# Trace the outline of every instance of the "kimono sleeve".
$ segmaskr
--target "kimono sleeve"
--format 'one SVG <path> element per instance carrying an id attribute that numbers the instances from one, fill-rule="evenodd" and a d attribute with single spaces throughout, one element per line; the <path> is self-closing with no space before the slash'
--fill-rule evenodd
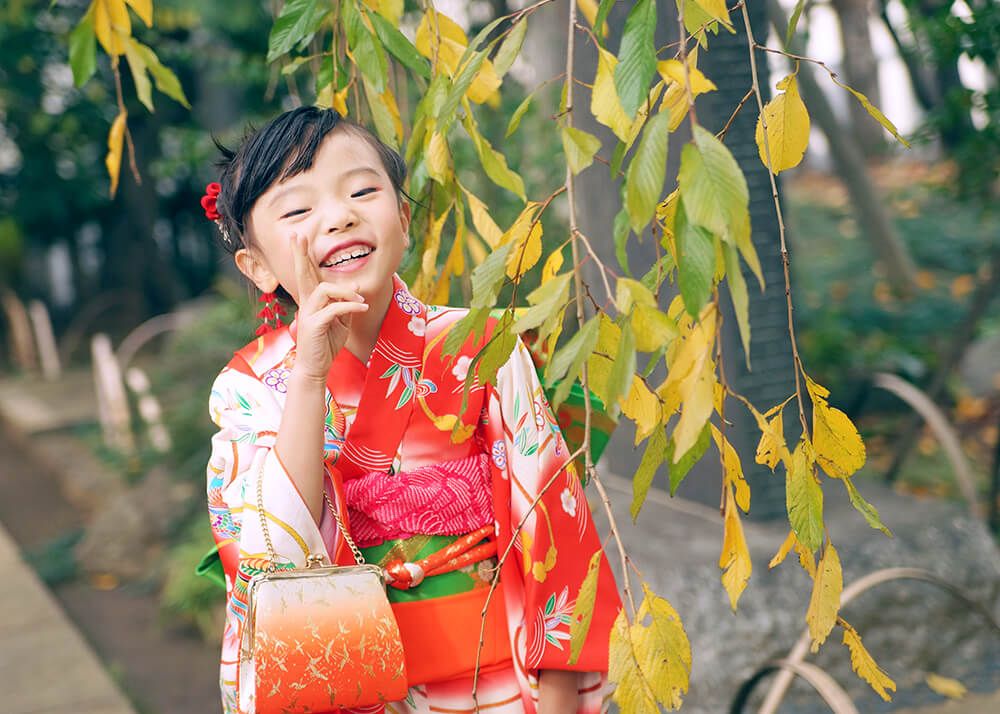
<path id="1" fill-rule="evenodd" d="M 529 511 L 524 527 L 514 542 L 515 551 L 504 565 L 503 579 L 510 618 L 512 598 L 518 601 L 523 633 L 523 661 L 528 670 L 554 669 L 600 672 L 607 672 L 610 630 L 621 606 L 614 577 L 603 552 L 600 561 L 596 599 L 589 632 L 577 663 L 569 665 L 571 615 L 592 556 L 602 548 L 582 486 L 573 466 L 567 462 L 570 455 L 526 347 L 518 340 L 510 359 L 497 373 L 497 383 L 489 402 L 487 430 L 493 463 L 505 485 L 493 491 L 502 553 L 514 530 Z M 540 492 L 542 496 L 532 511 L 531 506 Z M 502 495 L 509 493 L 505 504 Z"/>
<path id="2" fill-rule="evenodd" d="M 243 561 L 260 566 L 269 556 L 258 506 L 258 480 L 261 487 L 259 495 L 267 522 L 267 531 L 279 563 L 303 565 L 309 553 L 326 553 L 322 535 L 298 491 L 273 448 L 281 418 L 281 404 L 273 391 L 253 376 L 228 367 L 216 379 L 210 395 L 210 415 L 218 430 L 211 440 L 211 454 L 207 469 L 209 510 L 213 532 L 220 550 L 227 581 L 227 590 L 231 591 L 237 569 Z"/>

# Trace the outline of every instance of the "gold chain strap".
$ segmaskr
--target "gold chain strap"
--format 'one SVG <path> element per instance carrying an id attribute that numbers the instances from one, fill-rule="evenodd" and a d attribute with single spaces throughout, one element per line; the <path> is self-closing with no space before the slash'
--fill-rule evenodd
<path id="1" fill-rule="evenodd" d="M 262 485 L 266 458 L 262 460 L 258 475 L 256 493 L 257 509 L 269 559 L 268 572 L 275 573 L 277 556 L 271 540 L 263 503 L 263 489 Z M 363 555 L 346 528 L 339 513 L 335 508 L 324 488 L 323 497 L 328 509 L 335 520 L 339 530 L 350 548 L 358 565 L 364 565 L 366 561 Z"/>

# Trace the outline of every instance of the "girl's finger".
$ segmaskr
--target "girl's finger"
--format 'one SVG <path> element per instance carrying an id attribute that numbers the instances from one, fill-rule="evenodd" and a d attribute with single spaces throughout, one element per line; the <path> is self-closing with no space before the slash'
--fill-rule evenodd
<path id="1" fill-rule="evenodd" d="M 313 271 L 308 270 L 311 262 L 308 252 L 308 244 L 304 236 L 294 233 L 290 236 L 297 289 L 297 299 L 300 304 L 312 294 L 318 282 Z"/>
<path id="2" fill-rule="evenodd" d="M 366 312 L 369 308 L 368 303 L 350 302 L 344 301 L 331 303 L 313 313 L 312 317 L 318 327 L 327 327 L 337 318 L 352 314 Z"/>

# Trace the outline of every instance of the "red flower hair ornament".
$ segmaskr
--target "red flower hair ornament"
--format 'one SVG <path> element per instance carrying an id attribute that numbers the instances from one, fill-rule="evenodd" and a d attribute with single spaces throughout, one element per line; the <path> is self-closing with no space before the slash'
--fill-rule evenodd
<path id="1" fill-rule="evenodd" d="M 232 244 L 228 231 L 217 208 L 218 197 L 221 191 L 221 185 L 217 182 L 212 182 L 206 185 L 206 194 L 199 200 L 207 218 L 217 224 L 224 242 L 227 246 L 231 246 Z"/>

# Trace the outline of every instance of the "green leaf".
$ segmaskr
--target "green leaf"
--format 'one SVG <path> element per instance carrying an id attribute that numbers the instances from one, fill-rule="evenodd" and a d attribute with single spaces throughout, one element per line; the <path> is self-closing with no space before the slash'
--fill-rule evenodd
<path id="1" fill-rule="evenodd" d="M 594 27 L 594 31 L 600 46 L 605 47 L 605 41 L 602 36 L 601 29 L 604 25 L 611 8 L 615 4 L 615 0 L 601 0 L 595 19 Z"/>
<path id="2" fill-rule="evenodd" d="M 715 264 L 715 237 L 705 228 L 689 223 L 683 204 L 678 206 L 674 230 L 678 256 L 678 284 L 687 312 L 696 319 L 711 295 Z"/>
<path id="3" fill-rule="evenodd" d="M 727 280 L 745 356 L 747 369 L 750 370 L 750 352 L 751 330 L 749 319 L 749 298 L 746 283 L 740 266 L 738 249 L 730 244 L 724 242 L 722 246 L 725 260 Z"/>
<path id="4" fill-rule="evenodd" d="M 509 168 L 504 155 L 496 151 L 478 131 L 470 114 L 466 114 L 463 125 L 473 142 L 482 165 L 487 175 L 495 184 L 509 190 L 526 202 L 526 196 L 523 181 L 520 176 Z"/>
<path id="5" fill-rule="evenodd" d="M 69 58 L 75 86 L 80 87 L 93 75 L 96 69 L 96 37 L 90 13 L 88 12 L 77 26 L 72 31 L 69 38 Z"/>
<path id="6" fill-rule="evenodd" d="M 650 118 L 643 130 L 642 138 L 627 171 L 625 182 L 625 202 L 629 215 L 631 227 L 636 234 L 640 234 L 653 217 L 662 192 L 665 178 L 668 148 L 669 124 L 669 113 L 662 112 Z"/>
<path id="7" fill-rule="evenodd" d="M 628 261 L 627 243 L 630 234 L 628 209 L 623 206 L 614 218 L 613 227 L 613 239 L 617 260 L 627 276 L 632 276 Z"/>
<path id="8" fill-rule="evenodd" d="M 599 549 L 591 556 L 586 573 L 577 596 L 571 616 L 570 629 L 570 655 L 567 664 L 572 665 L 577 663 L 588 634 L 593 614 L 597 591 L 598 580 L 603 550 Z"/>
<path id="9" fill-rule="evenodd" d="M 823 495 L 822 490 L 814 475 L 814 463 L 810 456 L 811 446 L 804 440 L 799 443 L 792 456 L 791 464 L 786 476 L 786 505 L 790 524 L 798 541 L 810 551 L 814 552 L 822 545 L 823 535 Z"/>
<path id="10" fill-rule="evenodd" d="M 695 126 L 692 143 L 687 144 L 682 151 L 681 164 L 678 175 L 681 200 L 691 223 L 702 227 L 730 242 L 735 242 L 737 234 L 748 224 L 749 193 L 745 178 L 727 147 L 712 134 L 700 126 Z"/>
<path id="11" fill-rule="evenodd" d="M 656 0 L 639 0 L 632 7 L 626 19 L 619 54 L 619 61 L 614 72 L 614 82 L 622 107 L 629 118 L 634 118 L 639 108 L 646 99 L 651 81 L 656 71 L 656 49 L 654 45 L 654 33 L 656 25 Z"/>
<path id="12" fill-rule="evenodd" d="M 468 313 L 449 328 L 442 349 L 444 355 L 455 355 L 464 344 L 470 335 L 479 335 L 483 333 L 492 307 L 472 308 Z"/>
<path id="13" fill-rule="evenodd" d="M 425 58 L 419 53 L 411 42 L 404 35 L 379 13 L 368 13 L 378 37 L 383 46 L 406 67 L 425 79 L 429 80 L 431 76 L 429 64 Z"/>
<path id="14" fill-rule="evenodd" d="M 794 35 L 802 12 L 805 4 L 805 0 L 798 0 L 790 17 L 786 32 L 784 45 L 786 47 L 790 46 L 792 39 Z"/>
<path id="15" fill-rule="evenodd" d="M 473 297 L 471 303 L 471 308 L 493 308 L 496 302 L 501 284 L 506 274 L 506 264 L 511 250 L 515 247 L 515 243 L 511 242 L 500 246 L 496 249 L 478 266 L 472 271 L 472 279 Z"/>
<path id="16" fill-rule="evenodd" d="M 381 43 L 377 41 L 365 24 L 353 1 L 342 3 L 344 18 L 347 29 L 347 41 L 358 67 L 363 75 L 370 83 L 376 95 L 381 95 L 385 90 L 388 71 L 388 63 Z"/>
<path id="17" fill-rule="evenodd" d="M 883 533 L 887 536 L 892 537 L 892 533 L 882 522 L 876 508 L 870 503 L 865 500 L 858 491 L 849 477 L 842 479 L 849 494 L 850 500 L 855 509 L 863 516 L 870 527 Z"/>
<path id="18" fill-rule="evenodd" d="M 621 328 L 621 335 L 616 356 L 612 363 L 605 392 L 605 403 L 611 405 L 617 404 L 619 399 L 627 393 L 631 385 L 633 376 L 636 370 L 636 353 L 635 338 L 630 321 L 625 320 Z"/>
<path id="19" fill-rule="evenodd" d="M 612 181 L 616 180 L 620 171 L 623 162 L 630 145 L 623 141 L 619 140 L 612 154 L 612 158 L 609 166 L 610 174 Z"/>
<path id="20" fill-rule="evenodd" d="M 287 0 L 282 9 L 271 30 L 268 41 L 267 62 L 272 62 L 279 57 L 286 54 L 299 42 L 314 33 L 329 11 L 329 4 L 314 0 Z M 348 7 L 351 3 L 345 3 L 344 8 Z"/>
<path id="21" fill-rule="evenodd" d="M 568 272 L 551 279 L 533 291 L 527 298 L 532 307 L 526 311 L 517 319 L 512 328 L 515 333 L 521 333 L 529 329 L 535 328 L 541 325 L 553 316 L 569 299 L 569 281 L 573 274 Z"/>
<path id="22" fill-rule="evenodd" d="M 190 105 L 185 95 L 182 87 L 176 75 L 168 68 L 162 64 L 152 48 L 130 39 L 130 45 L 134 47 L 134 51 L 141 57 L 146 67 L 154 80 L 157 90 L 173 99 L 186 108 L 190 109 Z"/>
<path id="23" fill-rule="evenodd" d="M 135 87 L 137 97 L 150 113 L 154 112 L 154 107 L 152 99 L 152 85 L 147 72 L 146 64 L 142 56 L 137 53 L 135 47 L 135 40 L 129 37 L 125 44 L 125 52 Z"/>
<path id="24" fill-rule="evenodd" d="M 521 51 L 527 29 L 526 17 L 522 19 L 510 28 L 510 32 L 501 44 L 499 49 L 493 60 L 494 68 L 498 77 L 502 78 L 507 72 Z"/>
<path id="25" fill-rule="evenodd" d="M 505 311 L 499 322 L 496 326 L 490 340 L 479 356 L 478 369 L 478 376 L 481 384 L 496 384 L 497 371 L 507 362 L 517 342 L 517 335 L 511 332 L 513 316 L 511 311 Z"/>
<path id="26" fill-rule="evenodd" d="M 470 59 L 463 64 L 449 89 L 437 115 L 440 131 L 445 132 L 449 129 L 457 111 L 458 107 L 475 77 L 478 74 L 488 54 L 484 51 L 471 55 Z"/>
<path id="27" fill-rule="evenodd" d="M 508 123 L 505 134 L 505 138 L 509 138 L 518 128 L 524 115 L 530 106 L 534 96 L 534 91 L 520 103 L 513 113 Z"/>
<path id="28" fill-rule="evenodd" d="M 687 476 L 694 464 L 700 460 L 707 450 L 711 439 L 710 434 L 710 426 L 706 424 L 693 445 L 676 463 L 670 464 L 673 460 L 675 443 L 671 439 L 667 453 L 667 463 L 672 465 L 669 466 L 670 495 L 674 496 L 683 480 Z"/>
<path id="29" fill-rule="evenodd" d="M 559 385 L 552 400 L 553 409 L 564 401 L 583 365 L 593 352 L 596 345 L 599 333 L 599 316 L 594 316 L 584 324 L 582 328 L 555 354 L 546 367 L 544 378 L 546 386 L 550 388 L 559 380 Z"/>
<path id="30" fill-rule="evenodd" d="M 633 495 L 630 512 L 634 523 L 637 519 L 638 515 L 646 499 L 653 480 L 658 469 L 668 456 L 668 446 L 665 428 L 655 428 L 649 438 L 640 463 L 632 481 Z"/>
<path id="31" fill-rule="evenodd" d="M 395 124 L 391 113 L 367 77 L 362 78 L 365 93 L 377 134 L 380 140 L 394 150 L 398 151 L 399 147 L 397 142 Z"/>
<path id="32" fill-rule="evenodd" d="M 675 266 L 673 258 L 668 252 L 660 257 L 640 280 L 651 292 L 657 292 L 662 284 L 663 280 L 668 277 Z"/>
<path id="33" fill-rule="evenodd" d="M 601 146 L 600 139 L 582 130 L 571 127 L 562 127 L 561 138 L 568 165 L 574 175 L 578 174 L 593 163 L 593 157 Z"/>

